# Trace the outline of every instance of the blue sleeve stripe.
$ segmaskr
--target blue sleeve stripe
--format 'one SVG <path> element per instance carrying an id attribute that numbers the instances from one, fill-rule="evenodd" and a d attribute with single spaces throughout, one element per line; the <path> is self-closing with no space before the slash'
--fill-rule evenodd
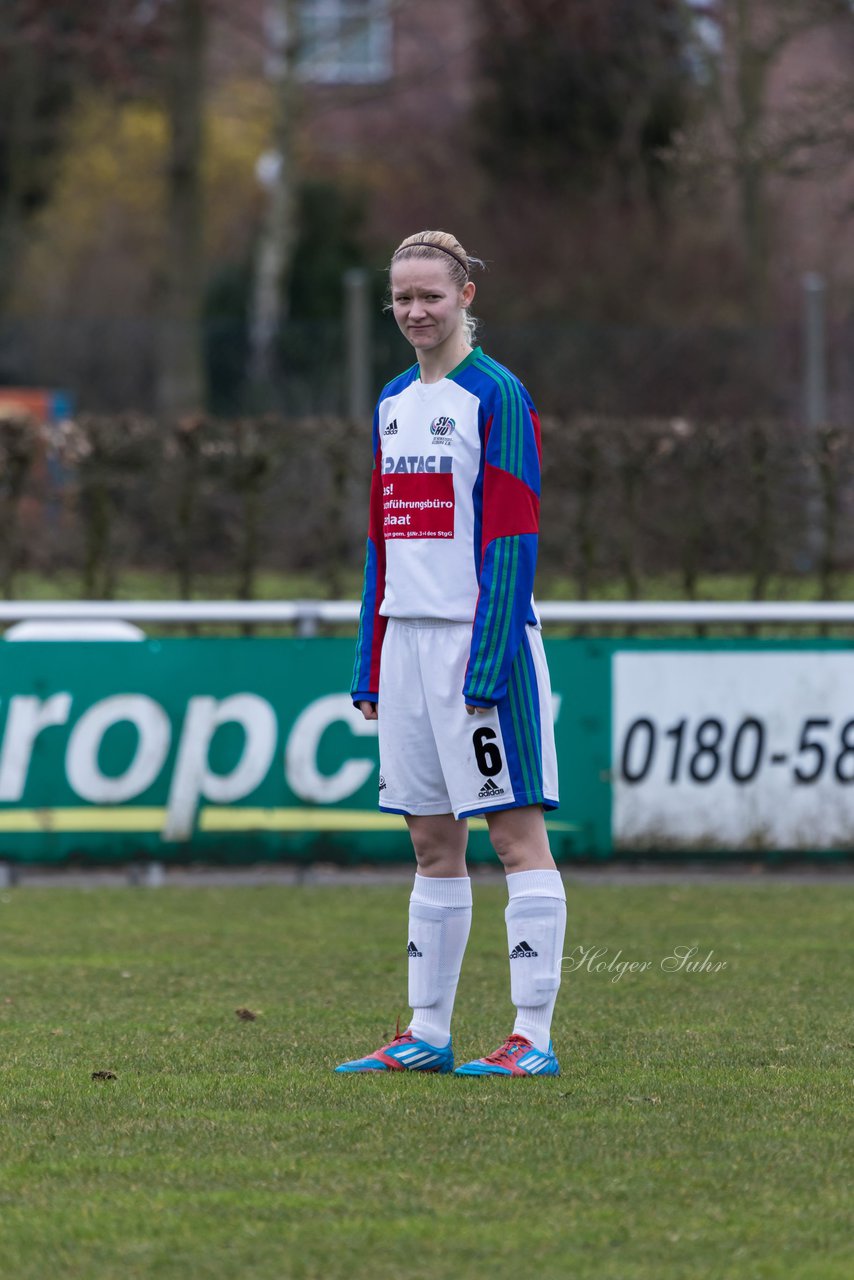
<path id="1" fill-rule="evenodd" d="M 501 436 L 500 467 L 518 478 L 522 478 L 522 466 L 524 433 L 523 426 L 523 412 L 524 406 L 520 387 L 516 379 L 489 357 L 482 354 L 477 357 L 477 366 L 496 383 L 500 394 L 502 407 L 500 428 Z"/>
<path id="2" fill-rule="evenodd" d="M 489 589 L 490 593 L 489 611 L 472 673 L 471 690 L 476 697 L 488 697 L 495 683 L 495 677 L 501 671 L 513 610 L 518 565 L 519 539 L 515 537 L 498 538 L 491 546 L 495 548 L 495 556 Z"/>
<path id="3" fill-rule="evenodd" d="M 363 593 L 351 690 L 353 694 L 370 690 L 370 678 L 374 628 L 376 615 L 377 561 L 376 548 L 369 537 L 366 546 Z"/>
<path id="4" fill-rule="evenodd" d="M 488 547 L 483 566 L 487 582 L 482 584 L 482 591 L 486 587 L 488 594 L 488 605 L 470 678 L 471 691 L 477 696 L 484 696 L 483 691 L 488 671 L 487 660 L 487 651 L 491 644 L 503 602 L 497 585 L 504 575 L 507 549 L 505 539 L 498 539 Z"/>
<path id="5" fill-rule="evenodd" d="M 507 420 L 502 427 L 508 434 L 508 446 L 502 455 L 499 446 L 499 437 L 495 437 L 489 460 L 518 476 L 539 496 L 541 472 L 540 454 L 532 421 L 535 409 L 524 387 L 512 373 L 481 352 L 472 368 L 480 381 L 480 386 L 474 379 L 471 389 L 484 401 L 495 403 L 494 417 L 500 421 L 506 416 Z"/>
<path id="6" fill-rule="evenodd" d="M 479 567 L 480 596 L 473 629 L 471 654 L 466 688 L 473 698 L 489 701 L 501 699 L 508 691 L 512 664 L 522 638 L 524 625 L 531 611 L 530 604 L 536 560 L 536 533 L 494 538 L 484 550 Z M 539 494 L 539 455 L 529 399 L 517 377 L 479 350 L 471 369 L 482 380 L 477 392 L 484 406 L 491 405 L 492 425 L 482 460 L 528 485 L 534 494 Z M 475 507 L 488 501 L 488 495 L 478 488 L 480 477 L 474 491 Z M 481 531 L 487 512 L 475 510 Z"/>
<path id="7" fill-rule="evenodd" d="M 361 668 L 365 621 L 365 600 L 367 573 L 368 551 L 366 546 L 365 566 L 363 572 L 363 588 L 356 645 L 353 682 L 354 687 L 358 685 L 358 674 Z"/>
<path id="8" fill-rule="evenodd" d="M 507 692 L 513 662 L 523 641 L 530 612 L 530 603 L 536 564 L 537 535 L 517 535 L 513 537 L 495 539 L 490 545 L 485 560 L 484 580 L 479 608 L 486 612 L 486 624 L 479 627 L 477 614 L 473 631 L 472 648 L 465 691 L 491 705 L 501 700 Z"/>
<path id="9" fill-rule="evenodd" d="M 519 551 L 519 544 L 517 536 L 507 540 L 510 544 L 507 558 L 507 571 L 499 587 L 502 600 L 500 623 L 496 625 L 492 647 L 488 656 L 484 675 L 490 674 L 489 687 L 494 687 L 496 677 L 502 670 L 515 599 Z"/>
<path id="10" fill-rule="evenodd" d="M 493 617 L 498 602 L 494 588 L 494 579 L 499 572 L 504 550 L 501 540 L 496 544 L 492 544 L 486 550 L 481 571 L 481 594 L 475 619 L 475 632 L 473 638 L 477 643 L 477 651 L 472 662 L 469 679 L 471 691 L 476 694 L 483 675 L 483 665 L 485 649 L 492 627 Z M 478 624 L 485 589 L 487 593 L 487 602 L 486 615 L 479 629 Z"/>

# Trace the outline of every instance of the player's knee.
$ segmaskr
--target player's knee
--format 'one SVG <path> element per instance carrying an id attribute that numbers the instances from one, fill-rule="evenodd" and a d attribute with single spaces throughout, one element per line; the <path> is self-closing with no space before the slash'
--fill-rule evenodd
<path id="1" fill-rule="evenodd" d="M 489 837 L 494 850 L 509 871 L 517 868 L 508 864 L 514 864 L 525 857 L 531 843 L 531 834 L 528 823 L 521 822 L 521 811 L 498 811 L 489 818 Z"/>
<path id="2" fill-rule="evenodd" d="M 423 842 L 413 842 L 419 872 L 437 875 L 446 875 L 451 876 L 464 874 L 465 857 L 452 850 L 428 840 Z"/>
<path id="3" fill-rule="evenodd" d="M 530 851 L 528 844 L 512 834 L 497 832 L 491 832 L 490 837 L 493 848 L 508 873 L 526 869 Z"/>
<path id="4" fill-rule="evenodd" d="M 420 871 L 435 874 L 464 875 L 465 861 L 465 834 L 444 824 L 427 821 L 409 820 L 410 834 L 418 865 Z"/>
<path id="5" fill-rule="evenodd" d="M 512 873 L 534 869 L 554 867 L 541 809 L 531 808 L 503 811 L 495 815 L 489 823 L 490 841 L 506 872 Z"/>
<path id="6" fill-rule="evenodd" d="M 555 867 L 545 828 L 519 829 L 497 823 L 490 823 L 489 832 L 489 839 L 506 872 L 527 872 L 534 869 Z"/>
<path id="7" fill-rule="evenodd" d="M 444 851 L 430 839 L 420 840 L 413 837 L 413 846 L 418 866 L 421 871 L 433 872 L 442 863 Z"/>

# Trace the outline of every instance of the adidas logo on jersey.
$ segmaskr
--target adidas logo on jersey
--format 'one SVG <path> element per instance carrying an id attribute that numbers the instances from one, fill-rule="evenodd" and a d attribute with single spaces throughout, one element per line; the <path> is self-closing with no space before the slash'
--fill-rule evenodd
<path id="1" fill-rule="evenodd" d="M 491 798 L 503 795 L 505 794 L 504 790 L 496 785 L 492 779 L 488 779 L 477 795 L 479 799 Z"/>
<path id="2" fill-rule="evenodd" d="M 407 950 L 407 956 L 410 958 L 422 958 L 423 954 L 416 946 L 414 942 L 410 941 Z"/>
<path id="3" fill-rule="evenodd" d="M 523 940 L 510 952 L 509 959 L 534 958 L 538 956 L 538 952 L 532 949 L 528 943 Z"/>
<path id="4" fill-rule="evenodd" d="M 384 436 L 393 436 L 398 434 L 398 427 L 396 419 L 386 425 L 384 432 Z"/>

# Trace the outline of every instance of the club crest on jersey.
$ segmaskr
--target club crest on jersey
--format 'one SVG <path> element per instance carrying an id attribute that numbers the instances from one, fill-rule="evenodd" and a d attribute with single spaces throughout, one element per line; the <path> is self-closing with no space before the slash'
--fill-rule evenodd
<path id="1" fill-rule="evenodd" d="M 436 417 L 431 423 L 430 428 L 431 435 L 436 444 L 452 444 L 452 436 L 455 429 L 455 419 L 444 415 Z"/>

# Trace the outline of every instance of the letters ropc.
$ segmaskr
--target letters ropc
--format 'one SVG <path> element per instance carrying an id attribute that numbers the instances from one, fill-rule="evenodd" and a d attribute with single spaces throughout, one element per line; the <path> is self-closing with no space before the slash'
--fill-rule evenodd
<path id="1" fill-rule="evenodd" d="M 177 715 L 170 716 L 156 699 L 144 693 L 116 693 L 86 706 L 77 715 L 73 694 L 60 691 L 43 698 L 27 694 L 10 697 L 0 752 L 0 804 L 27 805 L 41 734 L 64 733 L 64 770 L 68 785 L 81 801 L 100 806 L 126 804 L 154 787 L 166 795 L 166 820 L 160 837 L 168 842 L 190 839 L 201 803 L 224 805 L 249 797 L 276 771 L 277 804 L 285 801 L 285 787 L 300 801 L 332 805 L 356 793 L 377 769 L 372 749 L 359 753 L 358 746 L 329 773 L 321 772 L 317 757 L 322 737 L 331 724 L 343 722 L 354 737 L 375 737 L 377 724 L 363 720 L 346 694 L 327 694 L 307 704 L 288 725 L 281 725 L 271 702 L 255 693 L 237 692 L 221 699 L 206 695 L 191 696 Z M 107 731 L 120 724 L 129 724 L 134 732 L 134 747 L 118 773 L 106 773 L 101 765 Z M 241 740 L 235 761 L 226 772 L 215 772 L 210 760 L 212 742 L 218 728 L 236 725 Z"/>

